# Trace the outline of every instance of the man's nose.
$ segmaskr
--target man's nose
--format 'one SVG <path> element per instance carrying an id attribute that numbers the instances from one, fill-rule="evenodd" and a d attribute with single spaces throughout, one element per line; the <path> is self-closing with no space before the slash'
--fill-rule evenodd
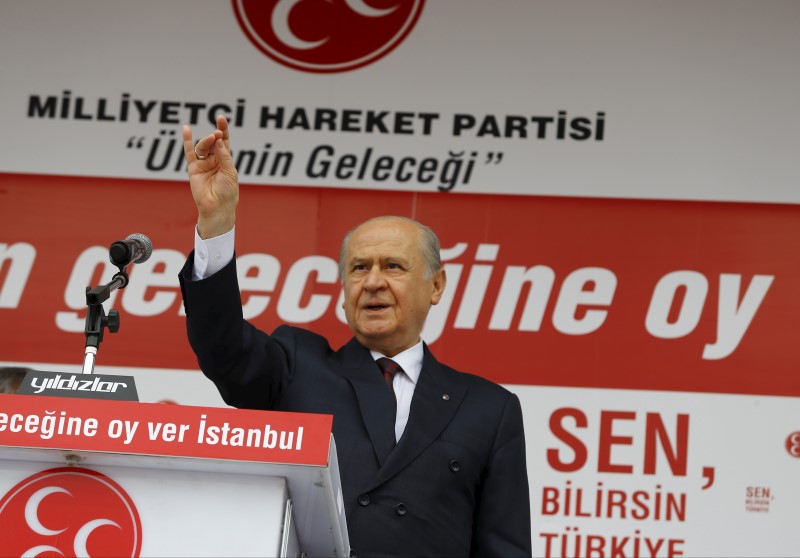
<path id="1" fill-rule="evenodd" d="M 365 279 L 364 284 L 365 289 L 370 290 L 376 290 L 385 287 L 385 279 L 383 275 L 382 271 L 379 266 L 373 266 L 370 270 Z"/>

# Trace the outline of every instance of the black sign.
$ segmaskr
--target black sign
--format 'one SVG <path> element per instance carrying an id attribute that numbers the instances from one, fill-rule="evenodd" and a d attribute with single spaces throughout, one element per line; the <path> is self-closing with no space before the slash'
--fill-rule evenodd
<path id="1" fill-rule="evenodd" d="M 24 395 L 38 395 L 128 401 L 138 401 L 138 395 L 133 377 L 99 374 L 66 373 L 32 370 L 25 375 L 17 393 Z"/>

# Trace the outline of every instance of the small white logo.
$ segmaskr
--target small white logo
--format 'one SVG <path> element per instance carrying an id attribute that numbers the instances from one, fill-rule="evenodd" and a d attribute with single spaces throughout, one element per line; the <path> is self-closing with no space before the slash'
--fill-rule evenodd
<path id="1" fill-rule="evenodd" d="M 46 390 L 84 391 L 93 392 L 116 393 L 118 389 L 125 389 L 129 386 L 124 382 L 102 381 L 99 377 L 95 376 L 91 379 L 81 379 L 75 374 L 62 378 L 61 374 L 57 374 L 54 378 L 43 378 L 31 377 L 31 384 L 35 394 L 39 394 Z"/>

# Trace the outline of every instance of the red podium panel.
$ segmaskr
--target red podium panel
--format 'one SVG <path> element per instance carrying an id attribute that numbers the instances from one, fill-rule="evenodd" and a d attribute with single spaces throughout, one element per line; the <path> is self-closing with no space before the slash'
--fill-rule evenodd
<path id="1" fill-rule="evenodd" d="M 332 416 L 324 415 L 15 395 L 0 395 L 0 533 L 15 533 L 14 537 L 0 537 L 0 555 L 179 556 L 293 556 L 299 551 L 311 556 L 348 556 L 349 549 L 335 449 L 331 434 Z"/>

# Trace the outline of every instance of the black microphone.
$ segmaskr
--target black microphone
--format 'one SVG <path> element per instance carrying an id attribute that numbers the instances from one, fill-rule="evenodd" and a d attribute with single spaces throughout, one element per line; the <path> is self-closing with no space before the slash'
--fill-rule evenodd
<path id="1" fill-rule="evenodd" d="M 129 235 L 125 240 L 114 242 L 110 247 L 109 254 L 111 263 L 120 268 L 124 267 L 131 263 L 143 263 L 152 255 L 152 244 L 149 238 L 143 234 L 137 233 Z"/>

